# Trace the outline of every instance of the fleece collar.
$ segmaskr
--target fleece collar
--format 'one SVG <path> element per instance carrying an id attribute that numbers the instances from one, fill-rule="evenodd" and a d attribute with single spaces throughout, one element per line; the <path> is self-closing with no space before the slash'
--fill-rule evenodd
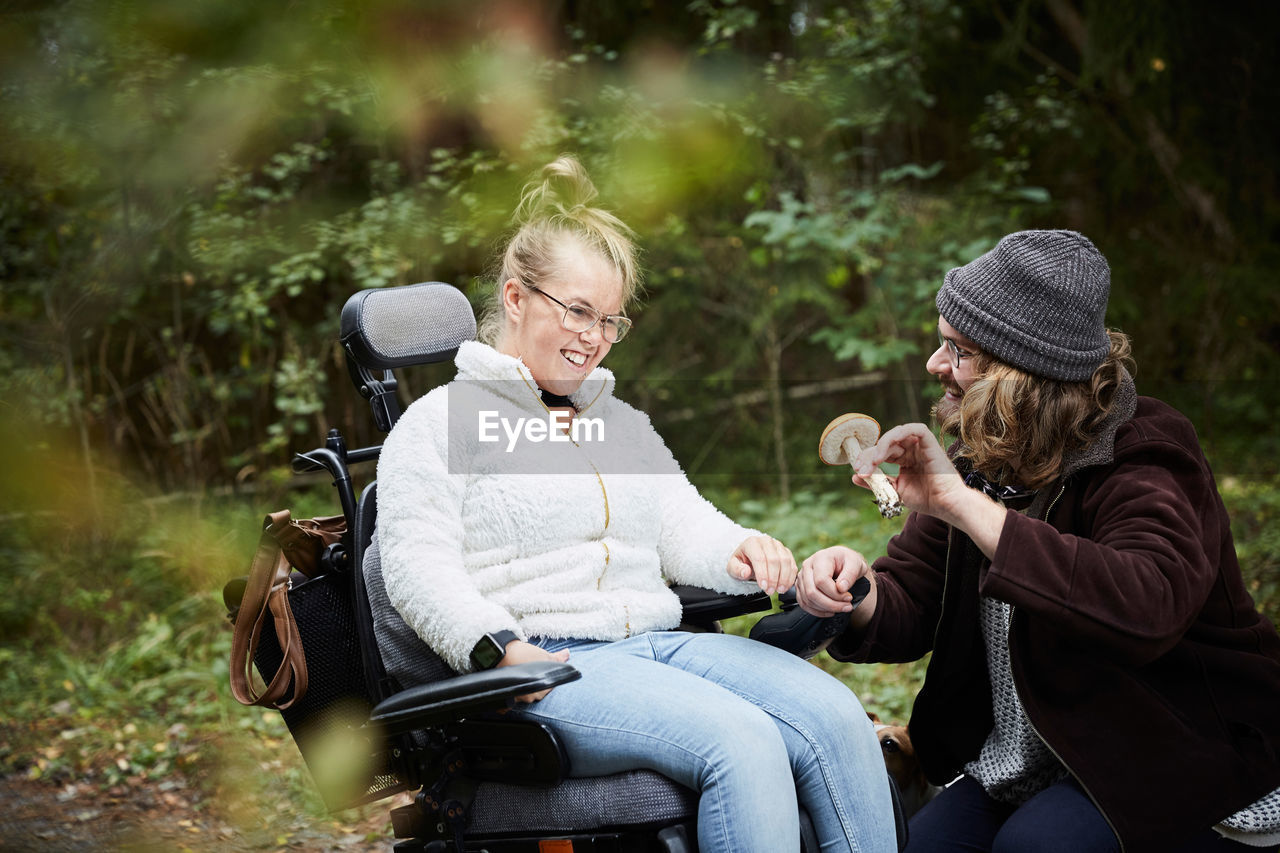
<path id="1" fill-rule="evenodd" d="M 1104 421 L 1100 432 L 1096 439 L 1087 446 L 1066 456 L 1063 461 L 1063 470 L 1057 482 L 1064 483 L 1070 476 L 1087 467 L 1110 464 L 1114 461 L 1116 436 L 1120 428 L 1135 416 L 1137 405 L 1137 393 L 1134 381 L 1128 372 L 1122 368 L 1123 374 L 1111 411 Z M 1057 488 L 1041 488 L 1027 512 L 1032 517 L 1044 518 L 1051 505 L 1061 490 Z"/>
<path id="2" fill-rule="evenodd" d="M 1129 373 L 1122 368 L 1123 374 L 1111 411 L 1104 422 L 1097 438 L 1087 446 L 1069 455 L 1064 459 L 1062 477 L 1066 477 L 1085 467 L 1108 464 L 1114 461 L 1114 452 L 1116 435 L 1121 426 L 1133 418 L 1136 412 L 1137 402 L 1136 385 Z"/>
<path id="3" fill-rule="evenodd" d="M 459 348 L 454 362 L 458 370 L 455 380 L 485 382 L 488 389 L 509 400 L 519 407 L 542 411 L 545 407 L 539 394 L 539 389 L 528 368 L 522 360 L 499 352 L 489 345 L 476 341 L 465 341 Z M 612 372 L 598 365 L 569 397 L 580 414 L 607 401 L 613 394 L 615 378 Z"/>

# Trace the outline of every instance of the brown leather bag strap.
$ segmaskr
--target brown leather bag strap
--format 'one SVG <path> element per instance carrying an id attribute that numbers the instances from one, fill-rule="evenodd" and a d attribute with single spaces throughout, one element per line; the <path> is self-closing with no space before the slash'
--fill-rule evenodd
<path id="1" fill-rule="evenodd" d="M 258 705 L 284 710 L 305 694 L 307 686 L 307 670 L 297 626 L 288 602 L 290 566 L 273 533 L 273 529 L 288 523 L 289 511 L 285 510 L 267 516 L 252 564 L 249 577 L 233 632 L 230 673 L 231 690 L 236 699 L 245 705 Z M 276 634 L 283 656 L 280 667 L 260 694 L 253 686 L 253 657 L 257 649 L 263 622 L 268 611 L 272 612 Z M 293 694 L 287 703 L 280 703 L 292 684 Z"/>
<path id="2" fill-rule="evenodd" d="M 273 615 L 278 644 L 282 651 L 282 662 L 262 700 L 270 700 L 271 706 L 283 710 L 306 695 L 308 684 L 308 672 L 298 626 L 287 598 L 288 584 L 286 575 L 286 581 L 274 587 L 268 603 Z M 289 691 L 292 682 L 292 695 L 288 701 L 282 704 L 278 701 Z"/>

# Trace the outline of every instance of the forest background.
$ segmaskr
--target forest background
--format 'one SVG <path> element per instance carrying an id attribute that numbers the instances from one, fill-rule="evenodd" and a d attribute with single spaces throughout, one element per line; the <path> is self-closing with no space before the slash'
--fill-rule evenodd
<path id="1" fill-rule="evenodd" d="M 1 468 L 0 771 L 76 791 L 162 783 L 257 845 L 285 844 L 320 807 L 278 719 L 235 706 L 225 688 L 229 634 L 218 595 L 223 580 L 245 572 L 262 514 L 289 505 L 300 515 L 334 512 L 326 484 L 289 475 L 288 460 L 338 426 L 352 447 L 380 442 L 336 344 L 337 314 L 354 291 L 435 279 L 457 285 L 479 304 L 521 183 L 564 151 L 583 159 L 608 206 L 639 231 L 647 280 L 633 335 L 609 356 L 623 397 L 648 411 L 695 482 L 728 513 L 782 537 L 800 556 L 837 541 L 877 554 L 898 525 L 881 521 L 843 475 L 816 460 L 816 435 L 832 415 L 860 409 L 888 424 L 925 419 L 936 390 L 922 366 L 935 344 L 933 296 L 945 273 L 1022 227 L 1067 227 L 1087 233 L 1112 262 L 1111 324 L 1134 336 L 1140 391 L 1170 400 L 1194 419 L 1227 500 L 1249 589 L 1273 621 L 1280 616 L 1280 509 L 1277 356 L 1280 352 L 1280 198 L 1277 194 L 1280 76 L 1271 48 L 1280 13 L 1274 2 L 1047 0 L 767 0 L 601 3 L 566 0 L 321 0 L 309 4 L 212 0 L 71 0 L 0 5 L 0 438 L 11 454 Z M 855 668 L 826 663 L 885 717 L 907 717 L 919 667 Z M 408 373 L 400 388 L 405 402 L 452 375 L 446 365 Z"/>

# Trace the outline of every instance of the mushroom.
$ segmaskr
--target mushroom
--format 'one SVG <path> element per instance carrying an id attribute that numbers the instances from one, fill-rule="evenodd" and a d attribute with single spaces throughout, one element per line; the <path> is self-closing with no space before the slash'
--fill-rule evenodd
<path id="1" fill-rule="evenodd" d="M 819 455 L 823 462 L 830 465 L 852 464 L 862 449 L 873 446 L 880 437 L 880 426 L 874 418 L 860 413 L 846 413 L 832 420 L 823 431 L 819 445 Z M 877 468 L 866 478 L 881 514 L 886 519 L 898 516 L 902 510 L 901 500 L 883 472 Z"/>

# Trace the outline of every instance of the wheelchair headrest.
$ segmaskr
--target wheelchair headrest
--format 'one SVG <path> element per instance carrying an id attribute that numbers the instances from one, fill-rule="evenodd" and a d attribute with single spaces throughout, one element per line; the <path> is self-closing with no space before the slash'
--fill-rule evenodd
<path id="1" fill-rule="evenodd" d="M 361 291 L 349 298 L 342 310 L 340 322 L 340 340 L 346 352 L 360 365 L 369 370 L 386 370 L 413 365 L 436 363 L 452 358 L 462 342 L 474 338 L 476 331 L 474 312 L 462 291 L 446 283 L 430 282 L 411 285 Z"/>

